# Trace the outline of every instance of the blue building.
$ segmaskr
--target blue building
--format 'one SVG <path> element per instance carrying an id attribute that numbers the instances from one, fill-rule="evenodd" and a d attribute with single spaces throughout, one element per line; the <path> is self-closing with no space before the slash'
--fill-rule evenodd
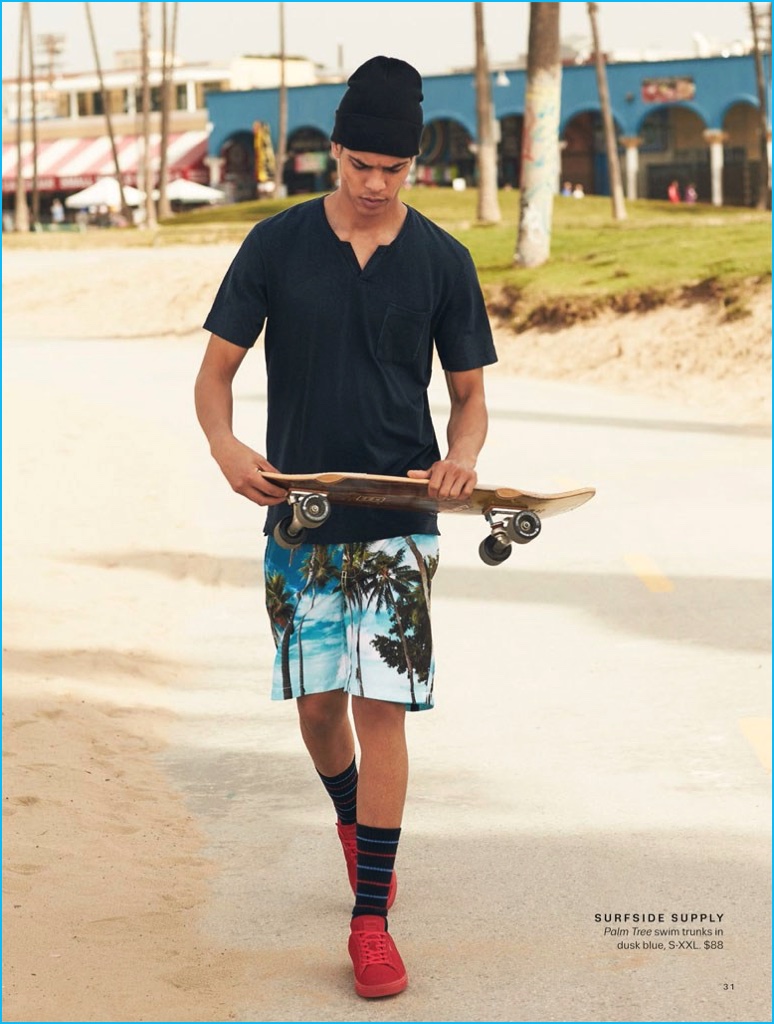
<path id="1" fill-rule="evenodd" d="M 750 55 L 644 63 L 611 63 L 606 70 L 628 197 L 665 198 L 670 181 L 695 185 L 701 201 L 742 205 L 756 202 L 759 175 L 770 171 L 761 167 L 758 127 L 759 120 L 754 58 Z M 235 200 L 254 197 L 261 174 L 261 132 L 270 134 L 276 150 L 279 97 L 277 88 L 209 94 L 206 99 L 210 123 L 209 153 L 214 183 L 225 185 Z M 425 76 L 425 132 L 416 170 L 419 183 L 444 185 L 459 177 L 475 185 L 476 112 L 473 73 Z M 609 180 L 594 66 L 563 67 L 560 128 L 561 180 L 582 185 L 587 194 L 608 194 Z M 335 169 L 328 157 L 329 133 L 345 83 L 288 88 L 288 156 L 284 178 L 290 192 L 325 190 L 330 186 Z M 526 70 L 506 69 L 491 75 L 494 109 L 499 131 L 498 160 L 500 187 L 519 186 Z M 770 56 L 766 55 L 766 73 L 770 76 Z"/>

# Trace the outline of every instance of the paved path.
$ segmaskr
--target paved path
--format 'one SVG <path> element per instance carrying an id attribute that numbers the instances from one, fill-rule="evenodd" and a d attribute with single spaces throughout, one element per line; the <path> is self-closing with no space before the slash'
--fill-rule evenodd
<path id="1" fill-rule="evenodd" d="M 163 762 L 173 784 L 183 791 L 218 867 L 204 924 L 211 942 L 255 956 L 255 999 L 234 1010 L 243 1021 L 748 1021 L 769 1019 L 768 848 L 769 767 L 765 762 L 770 670 L 769 603 L 769 439 L 765 431 L 712 422 L 674 405 L 565 385 L 489 377 L 491 428 L 480 479 L 551 490 L 592 483 L 599 495 L 581 511 L 545 523 L 542 536 L 495 569 L 478 561 L 479 524 L 465 517 L 444 518 L 442 560 L 434 592 L 434 625 L 438 652 L 437 709 L 411 718 L 412 779 L 399 860 L 400 892 L 390 923 L 412 976 L 409 990 L 398 999 L 370 1004 L 354 997 L 345 947 L 350 901 L 329 805 L 300 747 L 292 707 L 271 705 L 266 697 L 273 651 L 259 592 L 261 541 L 254 507 L 232 495 L 209 460 L 194 422 L 190 389 L 201 348 L 173 342 L 68 345 L 104 399 L 109 445 L 147 464 L 148 495 L 139 495 L 136 535 L 125 540 L 124 560 L 137 569 L 167 577 L 180 594 L 180 624 L 189 639 L 189 673 L 184 685 L 162 698 L 177 716 Z M 236 430 L 259 446 L 264 412 L 262 360 L 256 352 L 237 378 Z M 42 362 L 77 381 L 79 370 L 61 361 L 56 344 L 38 343 L 14 368 L 33 375 Z M 132 450 L 131 422 L 141 419 L 159 427 L 154 450 Z M 653 935 L 636 934 L 632 920 L 605 923 L 604 915 L 654 914 Z M 168 513 L 162 529 L 152 533 L 142 501 Z M 441 431 L 446 396 L 438 389 L 433 398 Z"/>
<path id="2" fill-rule="evenodd" d="M 247 1020 L 763 1020 L 767 1011 L 767 775 L 760 738 L 766 727 L 769 670 L 768 441 L 765 432 L 703 422 L 693 411 L 576 387 L 490 378 L 491 434 L 479 473 L 483 480 L 554 489 L 594 483 L 599 496 L 576 514 L 545 522 L 543 535 L 498 568 L 486 568 L 476 554 L 481 531 L 474 519 L 447 517 L 443 522 L 443 556 L 433 598 L 438 657 L 438 708 L 411 721 L 412 779 L 400 857 L 401 894 L 390 922 L 411 970 L 412 986 L 400 1000 L 373 1006 L 341 998 L 349 976 L 343 950 L 348 896 L 325 802 L 299 750 L 292 710 L 251 701 L 249 714 L 234 715 L 242 693 L 264 691 L 272 652 L 264 637 L 224 675 L 210 676 L 232 711 L 181 729 L 168 765 L 206 824 L 222 867 L 210 920 L 225 942 L 264 945 L 268 961 Z M 252 591 L 245 588 L 220 608 L 238 644 L 262 622 Z M 604 915 L 654 913 L 668 936 L 605 933 Z M 258 374 L 239 383 L 238 423 L 261 420 L 263 388 Z M 234 567 L 248 549 L 230 502 Z M 623 942 L 664 942 L 665 949 L 618 949 Z M 433 398 L 441 428 L 446 399 L 441 388 Z"/>

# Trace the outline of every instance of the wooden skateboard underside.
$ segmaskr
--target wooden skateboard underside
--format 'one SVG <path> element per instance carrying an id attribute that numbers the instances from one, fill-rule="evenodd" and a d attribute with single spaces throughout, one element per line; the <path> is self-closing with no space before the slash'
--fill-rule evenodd
<path id="1" fill-rule="evenodd" d="M 384 509 L 484 515 L 495 511 L 506 512 L 532 511 L 545 518 L 574 510 L 592 498 L 596 492 L 592 487 L 551 494 L 540 494 L 507 487 L 478 486 L 469 499 L 434 499 L 427 495 L 428 481 L 419 479 L 350 473 L 286 474 L 264 472 L 266 478 L 293 493 L 326 495 L 333 504 L 363 507 L 379 507 Z"/>
<path id="2" fill-rule="evenodd" d="M 595 489 L 587 488 L 553 494 L 538 494 L 511 488 L 479 486 L 468 499 L 436 499 L 428 496 L 428 480 L 360 474 L 333 473 L 290 475 L 265 472 L 265 478 L 287 489 L 291 514 L 278 522 L 274 529 L 273 537 L 280 546 L 292 549 L 312 540 L 313 532 L 329 518 L 332 505 L 484 515 L 491 530 L 479 547 L 480 558 L 490 566 L 499 565 L 510 556 L 513 544 L 525 544 L 535 539 L 541 532 L 541 518 L 573 510 L 591 499 Z"/>

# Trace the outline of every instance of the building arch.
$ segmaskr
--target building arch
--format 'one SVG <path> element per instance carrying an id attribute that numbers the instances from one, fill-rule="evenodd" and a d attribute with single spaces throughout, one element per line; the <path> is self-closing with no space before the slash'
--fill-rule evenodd
<path id="1" fill-rule="evenodd" d="M 636 135 L 642 135 L 645 124 L 655 114 L 660 114 L 660 112 L 689 111 L 705 125 L 705 127 L 709 127 L 711 120 L 706 110 L 699 105 L 693 102 L 683 101 L 684 102 L 662 103 L 649 105 L 640 118 L 636 130 Z"/>
<path id="2" fill-rule="evenodd" d="M 425 126 L 433 122 L 449 120 L 453 120 L 460 124 L 470 137 L 475 139 L 477 132 L 475 120 L 470 119 L 462 108 L 456 109 L 453 107 L 437 107 L 430 110 L 426 103 L 424 106 L 424 118 Z"/>
<path id="3" fill-rule="evenodd" d="M 743 105 L 751 107 L 757 112 L 759 107 L 758 98 L 749 93 L 741 93 L 741 92 L 726 98 L 726 102 L 721 112 L 719 121 L 720 125 L 724 126 L 729 114 L 733 109 Z"/>
<path id="4" fill-rule="evenodd" d="M 562 182 L 569 182 L 572 186 L 581 185 L 585 194 L 610 195 L 610 179 L 602 115 L 598 107 L 591 106 L 578 111 L 566 120 L 560 134 L 561 155 L 560 160 L 561 169 L 560 176 Z M 619 139 L 623 133 L 622 125 L 614 118 L 616 135 Z"/>
<path id="5" fill-rule="evenodd" d="M 255 140 L 254 133 L 247 131 L 236 131 L 227 137 L 221 146 L 218 155 L 222 161 L 221 182 L 229 202 L 241 202 L 256 198 L 256 173 Z"/>
<path id="6" fill-rule="evenodd" d="M 418 183 L 433 185 L 450 185 L 455 178 L 464 178 L 467 184 L 474 185 L 476 174 L 476 160 L 473 148 L 474 138 L 461 120 L 455 117 L 441 117 L 426 121 L 422 137 L 421 149 L 416 161 L 416 179 Z"/>
<path id="7" fill-rule="evenodd" d="M 289 132 L 287 140 L 287 156 L 283 177 L 283 181 L 289 194 L 324 192 L 331 187 L 335 174 L 336 165 L 330 154 L 330 139 L 328 134 L 314 125 L 307 124 L 298 126 Z"/>
<path id="8" fill-rule="evenodd" d="M 524 117 L 522 112 L 505 114 L 499 118 L 498 169 L 498 185 L 502 188 L 516 188 L 520 187 L 522 158 L 522 144 Z"/>
<path id="9" fill-rule="evenodd" d="M 722 120 L 723 142 L 723 191 L 724 201 L 734 205 L 752 206 L 757 202 L 761 170 L 759 104 L 750 97 L 741 97 L 727 106 Z"/>
<path id="10" fill-rule="evenodd" d="M 646 198 L 666 200 L 670 182 L 677 181 L 682 195 L 688 185 L 692 183 L 702 201 L 709 201 L 712 194 L 710 151 L 705 135 L 708 128 L 707 120 L 701 108 L 691 103 L 655 104 L 640 120 L 637 133 L 640 138 L 638 194 Z"/>

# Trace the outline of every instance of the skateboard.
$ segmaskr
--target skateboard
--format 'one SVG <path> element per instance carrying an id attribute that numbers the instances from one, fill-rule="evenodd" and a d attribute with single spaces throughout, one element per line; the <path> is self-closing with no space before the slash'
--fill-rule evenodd
<path id="1" fill-rule="evenodd" d="M 491 530 L 480 544 L 479 555 L 490 566 L 501 564 L 510 556 L 513 544 L 525 544 L 535 539 L 541 532 L 542 519 L 574 510 L 589 501 L 596 493 L 592 487 L 551 494 L 540 494 L 507 487 L 477 486 L 469 498 L 434 499 L 428 495 L 428 480 L 354 473 L 287 474 L 262 472 L 266 479 L 287 490 L 291 514 L 283 518 L 274 528 L 274 538 L 280 546 L 291 549 L 309 541 L 309 532 L 322 525 L 330 517 L 332 505 L 338 505 L 440 513 L 473 514 L 483 515 Z"/>

